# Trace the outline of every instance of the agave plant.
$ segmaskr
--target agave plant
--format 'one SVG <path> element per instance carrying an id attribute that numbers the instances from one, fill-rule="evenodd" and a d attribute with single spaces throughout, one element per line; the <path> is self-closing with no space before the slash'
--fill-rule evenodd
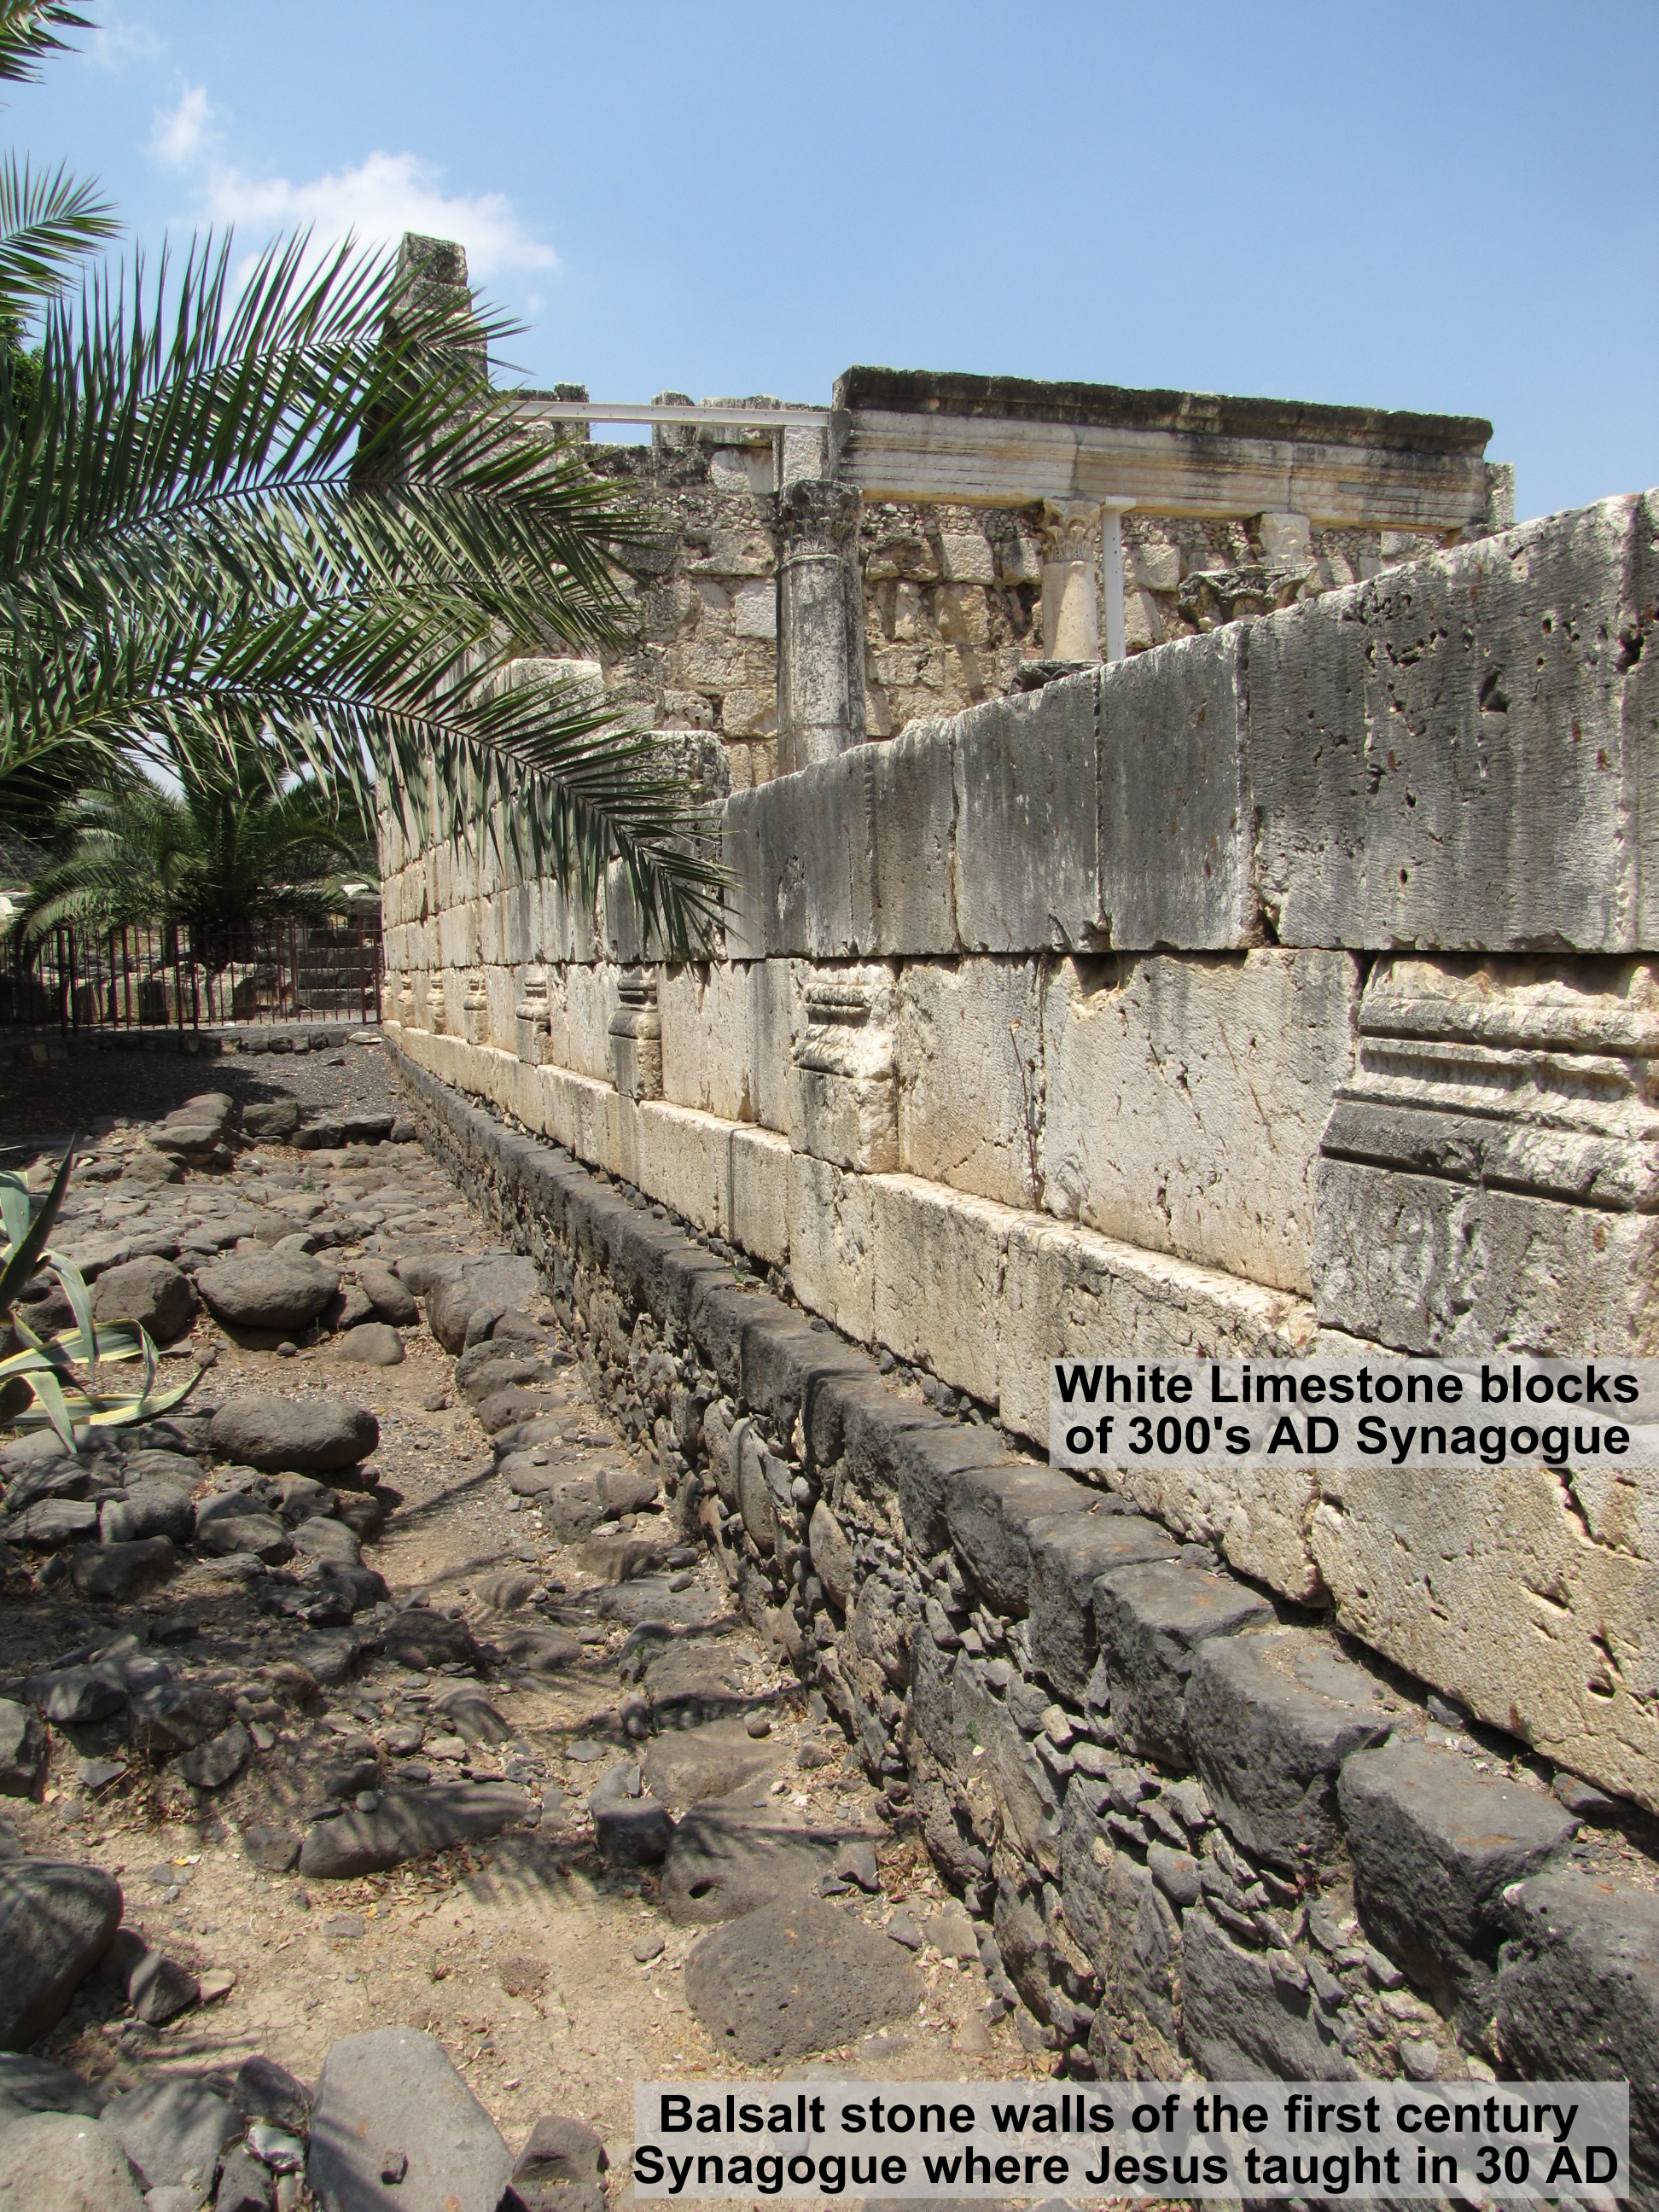
<path id="1" fill-rule="evenodd" d="M 28 1393 L 28 1403 L 12 1418 L 16 1426 L 51 1425 L 68 1450 L 73 1450 L 76 1425 L 118 1426 L 149 1419 L 180 1404 L 199 1378 L 198 1368 L 182 1384 L 155 1395 L 156 1347 L 143 1328 L 133 1323 L 94 1324 L 88 1287 L 72 1260 L 52 1249 L 48 1241 L 70 1180 L 75 1151 L 72 1144 L 61 1162 L 45 1203 L 35 1213 L 26 1178 L 14 1170 L 0 1170 L 0 1224 L 3 1224 L 3 1259 L 0 1262 L 0 1344 L 12 1334 L 23 1348 L 0 1360 L 0 1396 L 9 1396 L 15 1384 Z M 73 1310 L 75 1328 L 47 1337 L 38 1334 L 15 1310 L 20 1291 L 43 1267 L 53 1274 Z M 143 1363 L 143 1382 L 137 1391 L 108 1395 L 96 1389 L 91 1378 L 100 1363 L 135 1359 Z"/>

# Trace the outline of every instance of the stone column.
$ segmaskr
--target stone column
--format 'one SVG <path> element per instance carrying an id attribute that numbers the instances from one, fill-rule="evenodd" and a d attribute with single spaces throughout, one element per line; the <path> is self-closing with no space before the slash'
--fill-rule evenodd
<path id="1" fill-rule="evenodd" d="M 859 495 L 849 488 L 822 481 L 804 480 L 787 484 L 778 496 L 778 691 L 779 772 L 790 773 L 864 743 L 866 735 L 862 581 L 858 551 Z"/>
<path id="2" fill-rule="evenodd" d="M 1102 508 L 1094 502 L 1068 501 L 1061 505 L 1044 504 L 1045 556 L 1042 571 L 1042 609 L 1045 658 L 1050 660 L 1085 662 L 1099 659 L 1098 590 L 1096 562 L 1101 543 Z"/>
<path id="3" fill-rule="evenodd" d="M 1112 496 L 1103 501 L 1102 569 L 1106 635 L 1105 659 L 1111 663 L 1126 658 L 1127 644 L 1124 568 L 1121 516 L 1137 503 L 1132 499 Z"/>

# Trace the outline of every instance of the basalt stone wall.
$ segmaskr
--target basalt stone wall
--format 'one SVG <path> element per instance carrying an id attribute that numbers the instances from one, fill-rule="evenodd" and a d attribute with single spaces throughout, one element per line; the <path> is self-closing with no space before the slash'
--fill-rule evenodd
<path id="1" fill-rule="evenodd" d="M 1059 1354 L 1289 1356 L 1325 1349 L 1635 1354 L 1659 1350 L 1655 1300 L 1659 754 L 1651 639 L 1659 568 L 1653 495 L 1613 501 L 1408 563 L 1346 588 L 942 720 L 725 799 L 718 822 L 732 883 L 715 957 L 689 965 L 656 961 L 621 898 L 579 913 L 551 885 L 507 880 L 488 854 L 409 850 L 390 829 L 384 858 L 392 1029 L 407 1058 L 615 1176 L 773 1274 L 800 1307 L 1037 1445 L 1046 1435 L 1048 1360 Z M 1119 1478 L 1133 1505 L 1287 1603 L 1306 1608 L 1548 1760 L 1650 1810 L 1659 1805 L 1659 1524 L 1653 1479 L 1455 1462 L 1437 1469 L 1132 1471 Z"/>
<path id="2" fill-rule="evenodd" d="M 1548 1766 L 1459 1717 L 1316 1615 L 1230 1571 L 1208 1546 L 1182 1541 L 1121 1491 L 1059 1475 L 970 1404 L 945 1413 L 913 1372 L 860 1351 L 766 1290 L 721 1240 L 693 1235 L 661 1206 L 520 1130 L 402 1056 L 405 1091 L 425 1137 L 514 1244 L 536 1256 L 603 1401 L 659 1475 L 683 1529 L 710 1545 L 738 1606 L 824 1695 L 884 1789 L 891 1822 L 915 1831 L 971 1910 L 994 2006 L 1012 2013 L 1026 2047 L 1079 2075 L 1359 2078 L 1626 2077 L 1633 2084 L 1632 2147 L 1650 2203 L 1659 2188 L 1659 1922 L 1650 1854 L 1591 1791 L 1552 1792 Z"/>

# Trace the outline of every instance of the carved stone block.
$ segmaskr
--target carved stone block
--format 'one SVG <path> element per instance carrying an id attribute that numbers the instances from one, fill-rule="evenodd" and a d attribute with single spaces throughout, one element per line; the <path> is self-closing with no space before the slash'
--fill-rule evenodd
<path id="1" fill-rule="evenodd" d="M 875 977 L 822 973 L 806 982 L 803 998 L 804 1026 L 793 1042 L 797 1097 L 793 1133 L 796 1147 L 831 1164 L 860 1172 L 878 1173 L 896 1170 L 899 1160 L 897 1092 L 891 984 L 884 970 Z"/>
<path id="2" fill-rule="evenodd" d="M 663 1095 L 661 1033 L 655 971 L 635 970 L 623 973 L 617 982 L 618 1003 L 609 1026 L 615 1085 L 620 1094 L 636 1101 L 659 1101 Z"/>

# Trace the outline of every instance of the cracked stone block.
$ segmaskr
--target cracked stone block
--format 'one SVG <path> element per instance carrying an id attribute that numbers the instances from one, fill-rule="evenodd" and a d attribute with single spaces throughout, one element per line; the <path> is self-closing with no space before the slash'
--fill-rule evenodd
<path id="1" fill-rule="evenodd" d="M 1479 1777 L 1460 1753 L 1398 1739 L 1380 1749 L 1358 1753 L 1346 1760 L 1338 1782 L 1339 1805 L 1354 1869 L 1355 1895 L 1367 1933 L 1445 2010 L 1455 2009 L 1467 2032 L 1484 2036 L 1492 2017 L 1502 1923 L 1502 1893 L 1506 1887 L 1541 1872 L 1571 1840 L 1579 1825 L 1551 1795 Z"/>
<path id="2" fill-rule="evenodd" d="M 1194 1759 L 1222 1820 L 1244 1847 L 1287 1872 L 1328 1863 L 1341 1843 L 1336 1802 L 1336 1775 L 1350 1753 L 1381 1745 L 1394 1725 L 1380 1683 L 1342 1658 L 1332 1638 L 1293 1627 L 1245 1637 L 1216 1637 L 1200 1645 L 1194 1656 L 1185 1701 L 1186 1727 Z"/>
<path id="3" fill-rule="evenodd" d="M 1110 1686 L 1110 1708 L 1121 1750 L 1184 1770 L 1193 1765 L 1184 1714 L 1186 1691 L 1196 1650 L 1209 1638 L 1273 1626 L 1273 1609 L 1249 1589 L 1221 1576 L 1180 1565 L 1155 1562 L 1117 1569 L 1097 1579 L 1093 1605 L 1100 1649 Z"/>
<path id="4" fill-rule="evenodd" d="M 1122 1565 L 1174 1559 L 1176 1548 L 1158 1525 L 1142 1516 L 1102 1506 L 1033 1528 L 1030 1551 L 1029 1611 L 1031 1656 L 1058 1693 L 1080 1704 L 1099 1653 L 1094 1616 L 1094 1583 L 1100 1575 Z"/>
<path id="5" fill-rule="evenodd" d="M 1650 2192 L 1659 2192 L 1659 2111 L 1651 2096 L 1634 2093 L 1636 2084 L 1659 2081 L 1659 1902 L 1653 1895 L 1563 1869 L 1529 1877 L 1504 1899 L 1504 1918 L 1510 1937 L 1502 1947 L 1497 1990 L 1496 2034 L 1507 2067 L 1521 2078 L 1565 2080 L 1625 2079 L 1632 2082 L 1631 2152 L 1633 2174 Z"/>
<path id="6" fill-rule="evenodd" d="M 1080 1482 L 1042 1467 L 1013 1467 L 964 1470 L 951 1485 L 945 1516 L 952 1545 L 993 1610 L 1006 1617 L 1024 1618 L 1029 1608 L 1033 1549 L 1045 1527 L 1058 1517 L 1085 1514 L 1098 1494 Z"/>

